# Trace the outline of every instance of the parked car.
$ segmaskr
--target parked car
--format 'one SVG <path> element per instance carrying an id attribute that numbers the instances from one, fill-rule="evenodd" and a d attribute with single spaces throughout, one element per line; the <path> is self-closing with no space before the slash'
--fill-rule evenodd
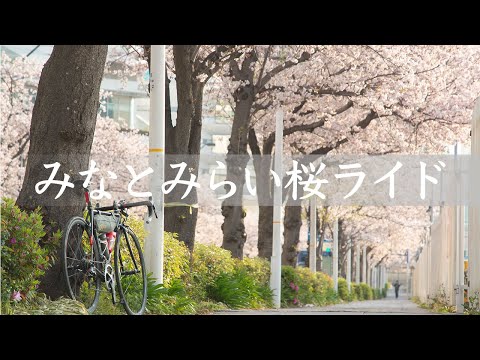
<path id="1" fill-rule="evenodd" d="M 297 259 L 297 267 L 304 267 L 306 266 L 306 262 L 308 254 L 308 251 L 306 250 L 302 250 L 298 252 Z"/>

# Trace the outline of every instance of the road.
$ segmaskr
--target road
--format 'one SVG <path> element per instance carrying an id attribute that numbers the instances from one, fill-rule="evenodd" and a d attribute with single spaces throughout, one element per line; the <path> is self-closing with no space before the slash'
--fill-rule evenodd
<path id="1" fill-rule="evenodd" d="M 309 307 L 295 308 L 259 310 L 232 310 L 216 312 L 215 315 L 388 315 L 433 315 L 433 313 L 419 307 L 414 303 L 408 300 L 405 296 L 401 296 L 398 300 L 393 297 L 389 297 L 379 300 L 359 301 L 322 307 Z"/>

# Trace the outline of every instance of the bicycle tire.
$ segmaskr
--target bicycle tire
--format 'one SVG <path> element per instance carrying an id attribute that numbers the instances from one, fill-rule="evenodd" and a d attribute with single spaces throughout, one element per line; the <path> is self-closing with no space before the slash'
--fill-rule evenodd
<path id="1" fill-rule="evenodd" d="M 145 311 L 147 299 L 147 279 L 143 252 L 137 237 L 135 233 L 130 228 L 126 227 L 121 229 L 118 233 L 115 245 L 114 260 L 116 281 L 122 304 L 126 312 L 130 315 L 142 315 Z M 135 269 L 139 264 L 141 267 L 140 274 L 125 274 L 134 270 L 126 270 L 127 266 L 133 267 Z M 140 275 L 133 278 L 132 275 Z M 122 247 L 124 242 L 126 247 Z"/>
<path id="2" fill-rule="evenodd" d="M 98 305 L 102 281 L 98 275 L 99 271 L 96 265 L 100 263 L 100 255 L 97 241 L 93 241 L 93 246 L 90 246 L 87 230 L 87 222 L 81 217 L 73 217 L 68 222 L 65 228 L 64 234 L 62 238 L 62 247 L 61 251 L 62 257 L 62 267 L 65 285 L 69 297 L 84 304 L 89 314 L 93 313 Z M 80 240 L 83 245 L 82 250 L 77 246 L 75 249 L 71 246 L 70 237 L 76 226 L 80 226 L 82 233 L 82 239 Z M 95 287 L 91 301 L 80 294 L 81 291 L 86 292 L 80 289 L 87 278 L 87 286 L 94 285 Z M 85 255 L 84 249 L 89 247 L 93 250 L 94 268 L 96 269 L 95 276 L 91 276 L 91 265 L 84 259 L 90 257 Z M 75 259 L 80 252 L 84 253 L 82 259 Z M 80 283 L 76 280 L 82 280 Z M 87 245 L 84 241 L 88 241 Z M 74 272 L 77 274 L 70 274 Z"/>

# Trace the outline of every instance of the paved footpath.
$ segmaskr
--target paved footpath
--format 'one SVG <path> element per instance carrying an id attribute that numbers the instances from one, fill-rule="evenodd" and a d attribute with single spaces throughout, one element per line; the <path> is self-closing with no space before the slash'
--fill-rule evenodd
<path id="1" fill-rule="evenodd" d="M 410 301 L 405 297 L 399 297 L 399 300 L 392 297 L 388 297 L 380 300 L 360 301 L 323 307 L 308 307 L 298 308 L 259 310 L 233 310 L 216 312 L 215 315 L 388 315 L 434 315 L 433 313 L 419 307 L 414 303 Z"/>

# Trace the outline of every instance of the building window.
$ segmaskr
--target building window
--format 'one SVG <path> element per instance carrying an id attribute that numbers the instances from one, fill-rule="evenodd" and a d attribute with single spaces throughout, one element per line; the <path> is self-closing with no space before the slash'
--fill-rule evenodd
<path id="1" fill-rule="evenodd" d="M 130 110 L 131 98 L 126 96 L 114 95 L 107 98 L 106 103 L 106 107 L 105 111 L 100 114 L 104 116 L 114 119 L 117 122 L 123 127 L 128 127 L 130 123 Z"/>

